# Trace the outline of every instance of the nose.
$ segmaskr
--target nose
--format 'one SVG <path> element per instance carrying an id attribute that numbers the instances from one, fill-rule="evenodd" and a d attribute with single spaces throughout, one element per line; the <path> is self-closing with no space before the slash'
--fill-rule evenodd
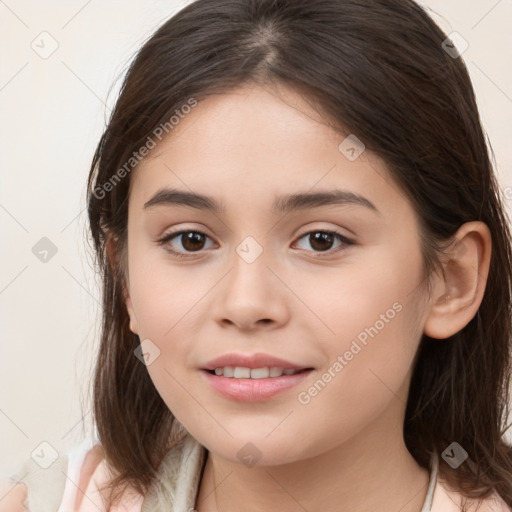
<path id="1" fill-rule="evenodd" d="M 231 260 L 231 268 L 219 285 L 219 289 L 215 300 L 214 313 L 216 321 L 223 327 L 233 325 L 242 330 L 251 331 L 259 328 L 272 329 L 284 326 L 289 320 L 290 293 L 281 279 L 277 277 L 279 271 L 269 265 L 264 253 L 251 263 L 247 261 L 236 252 Z"/>

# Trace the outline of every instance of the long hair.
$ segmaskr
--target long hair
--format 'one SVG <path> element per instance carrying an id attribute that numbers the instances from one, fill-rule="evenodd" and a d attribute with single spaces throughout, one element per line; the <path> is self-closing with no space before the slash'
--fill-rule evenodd
<path id="1" fill-rule="evenodd" d="M 442 43 L 448 38 L 423 9 L 411 0 L 196 0 L 164 23 L 143 45 L 127 71 L 115 108 L 94 154 L 88 181 L 88 216 L 99 270 L 103 280 L 103 310 L 101 341 L 94 376 L 94 417 L 106 459 L 119 476 L 111 483 L 114 490 L 130 485 L 146 494 L 160 464 L 173 442 L 171 431 L 175 419 L 154 386 L 144 365 L 133 355 L 141 340 L 130 331 L 125 299 L 127 219 L 130 171 L 138 163 L 139 149 L 157 136 L 163 125 L 172 137 L 170 118 L 185 105 L 224 92 L 250 81 L 262 84 L 281 83 L 301 93 L 333 127 L 343 133 L 353 133 L 386 162 L 393 177 L 415 209 L 421 222 L 423 265 L 429 276 L 439 263 L 443 246 L 463 223 L 479 219 L 489 227 L 492 238 L 492 254 L 486 290 L 476 316 L 461 330 L 443 343 L 423 335 L 415 359 L 404 423 L 405 444 L 419 465 L 428 469 L 431 452 L 441 453 L 455 440 L 469 453 L 470 461 L 455 469 L 440 463 L 440 475 L 468 498 L 485 498 L 494 490 L 512 507 L 512 449 L 503 439 L 509 412 L 511 372 L 511 312 L 512 262 L 511 233 L 480 119 L 470 78 L 462 59 L 446 52 Z M 107 239 L 116 245 L 115 262 L 109 258 Z"/>

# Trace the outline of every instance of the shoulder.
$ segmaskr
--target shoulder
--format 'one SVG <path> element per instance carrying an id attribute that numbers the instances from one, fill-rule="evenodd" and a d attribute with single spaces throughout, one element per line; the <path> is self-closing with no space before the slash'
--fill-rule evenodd
<path id="1" fill-rule="evenodd" d="M 443 480 L 439 479 L 436 484 L 431 511 L 432 512 L 459 512 L 463 510 L 467 512 L 512 512 L 512 510 L 496 492 L 486 498 L 480 499 L 470 499 L 465 497 L 460 493 L 450 487 Z"/>
<path id="2" fill-rule="evenodd" d="M 28 512 L 28 508 L 26 506 L 27 494 L 27 487 L 23 484 L 15 482 L 12 482 L 8 479 L 3 479 L 0 483 L 0 512 Z"/>

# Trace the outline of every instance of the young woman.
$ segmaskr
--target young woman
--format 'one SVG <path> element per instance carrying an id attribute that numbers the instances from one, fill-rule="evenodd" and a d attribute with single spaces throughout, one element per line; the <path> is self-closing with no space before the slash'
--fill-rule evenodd
<path id="1" fill-rule="evenodd" d="M 111 119 L 94 155 L 88 185 L 88 217 L 103 280 L 103 323 L 94 384 L 94 413 L 99 437 L 71 454 L 66 471 L 54 470 L 43 491 L 33 469 L 10 493 L 11 509 L 51 502 L 63 510 L 221 512 L 245 510 L 294 511 L 298 510 L 436 512 L 465 510 L 508 511 L 512 505 L 512 448 L 505 442 L 510 388 L 512 255 L 510 232 L 467 71 L 450 40 L 418 5 L 409 0 L 197 0 L 167 21 L 143 46 L 129 70 Z"/>

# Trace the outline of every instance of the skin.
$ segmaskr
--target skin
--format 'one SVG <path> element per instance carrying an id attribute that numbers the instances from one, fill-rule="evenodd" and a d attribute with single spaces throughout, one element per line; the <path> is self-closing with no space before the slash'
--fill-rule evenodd
<path id="1" fill-rule="evenodd" d="M 371 510 L 411 512 L 420 510 L 427 492 L 429 473 L 415 462 L 404 444 L 402 427 L 414 356 L 423 333 L 443 339 L 462 329 L 474 316 L 482 299 L 489 266 L 491 239 L 485 223 L 467 223 L 459 229 L 451 256 L 444 263 L 444 271 L 432 277 L 432 296 L 427 295 L 421 257 L 418 218 L 410 203 L 391 178 L 384 162 L 366 150 L 353 162 L 337 149 L 345 137 L 326 125 L 303 98 L 290 89 L 246 85 L 226 94 L 213 96 L 201 101 L 133 172 L 129 200 L 126 302 L 132 331 L 156 345 L 161 353 L 147 368 L 156 388 L 177 419 L 209 452 L 195 507 L 199 512 L 328 510 L 359 512 Z M 305 382 L 263 402 L 241 403 L 216 394 L 199 370 L 208 360 L 229 352 L 248 354 L 263 352 L 315 369 Z M 277 196 L 299 192 L 315 192 L 343 188 L 362 195 L 375 205 L 380 213 L 356 204 L 325 206 L 284 214 L 274 214 L 270 206 Z M 325 374 L 365 328 L 372 326 L 397 302 L 402 308 L 308 403 L 300 403 L 297 396 Z M 144 210 L 144 204 L 163 186 L 210 195 L 226 205 L 225 213 L 215 213 L 182 205 L 160 205 Z M 355 242 L 349 247 L 335 238 L 330 245 L 316 245 L 307 233 L 334 230 Z M 235 250 L 250 235 L 264 250 L 250 265 Z M 206 234 L 195 247 L 179 236 L 161 246 L 156 241 L 179 228 Z M 250 441 L 262 455 L 253 467 L 246 466 L 236 453 Z M 185 258 L 174 257 L 166 248 L 186 254 Z"/>

